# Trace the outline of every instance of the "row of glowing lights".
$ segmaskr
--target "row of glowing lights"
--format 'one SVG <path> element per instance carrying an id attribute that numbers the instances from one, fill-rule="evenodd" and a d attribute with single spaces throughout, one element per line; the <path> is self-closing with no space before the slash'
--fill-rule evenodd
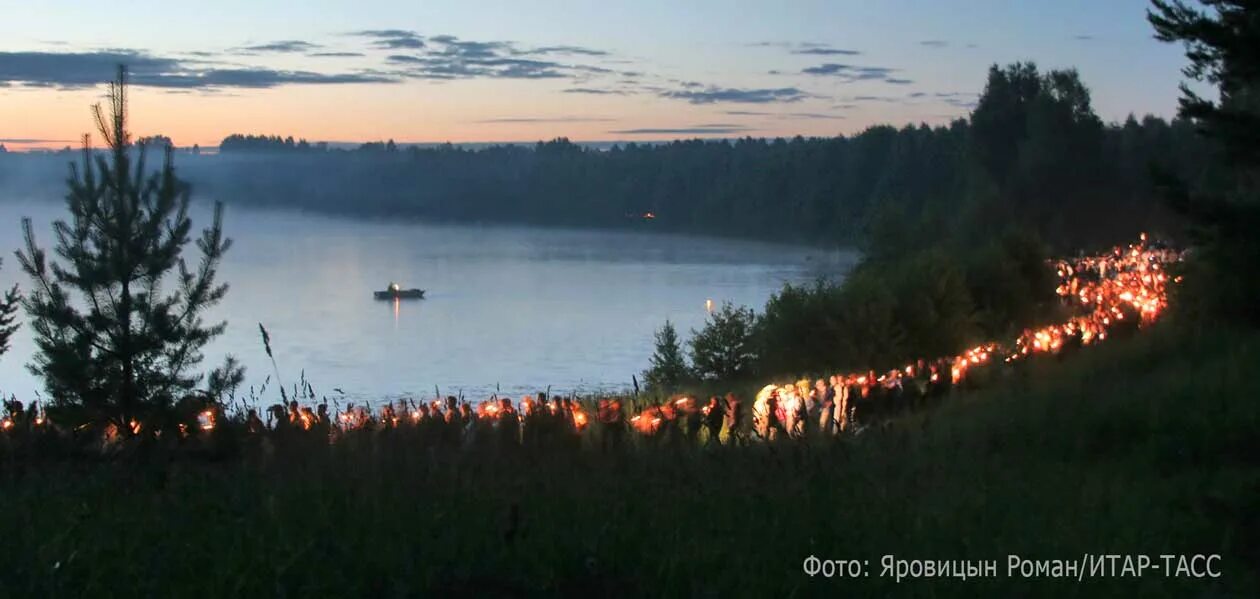
<path id="1" fill-rule="evenodd" d="M 859 387 L 864 393 L 879 384 L 886 387 L 900 384 L 903 379 L 924 376 L 932 383 L 938 383 L 947 363 L 951 384 L 962 383 L 970 369 L 987 364 L 1001 355 L 1004 363 L 1015 362 L 1033 354 L 1058 352 L 1066 340 L 1079 334 L 1083 346 L 1106 340 L 1108 329 L 1126 318 L 1123 306 L 1127 305 L 1136 310 L 1143 325 L 1155 321 L 1167 306 L 1168 282 L 1180 282 L 1181 277 L 1168 277 L 1166 266 L 1181 260 L 1181 255 L 1171 250 L 1147 248 L 1144 233 L 1139 243 L 1101 255 L 1057 262 L 1056 269 L 1060 282 L 1055 291 L 1064 299 L 1071 298 L 1087 312 L 1064 323 L 1026 331 L 1009 345 L 991 343 L 979 345 L 951 358 L 913 363 L 877 376 L 871 371 L 831 377 L 838 384 Z M 496 400 L 479 404 L 474 415 L 479 418 L 497 419 L 504 415 L 523 419 L 543 410 L 555 415 L 567 409 L 575 427 L 581 430 L 587 425 L 588 418 L 579 402 L 537 402 L 527 395 L 520 403 L 519 411 Z M 655 432 L 664 419 L 672 419 L 680 413 L 710 413 L 714 405 L 698 406 L 694 398 L 683 397 L 659 406 L 651 406 L 631 419 L 631 424 L 644 433 Z M 396 411 L 391 404 L 382 408 L 381 421 L 397 427 L 408 417 L 413 424 L 442 414 L 441 402 L 434 401 L 431 408 Z M 338 413 L 337 424 L 344 430 L 362 428 L 372 423 L 373 417 L 367 409 L 361 406 Z M 788 401 L 809 393 L 799 382 L 764 387 L 759 399 L 771 392 Z M 317 416 L 307 408 L 290 414 L 291 423 L 308 430 L 317 426 Z M 205 431 L 214 430 L 217 414 L 211 409 L 198 414 L 198 426 Z M 0 430 L 13 429 L 14 421 L 8 417 L 0 421 Z M 134 419 L 130 423 L 133 434 L 139 434 L 144 425 Z M 45 416 L 38 412 L 33 424 L 41 427 L 45 422 Z M 182 434 L 188 433 L 185 425 L 180 425 Z"/>
<path id="2" fill-rule="evenodd" d="M 508 417 L 513 417 L 523 421 L 537 414 L 546 413 L 554 416 L 566 413 L 578 430 L 584 429 L 590 420 L 579 402 L 566 402 L 553 398 L 551 402 L 536 401 L 530 395 L 521 399 L 519 411 L 509 401 L 494 399 L 478 404 L 475 412 L 464 403 L 454 410 L 461 412 L 461 417 L 496 420 Z M 419 424 L 428 419 L 441 419 L 450 408 L 444 408 L 441 400 L 434 400 L 427 405 L 413 406 L 408 410 L 398 410 L 392 405 L 382 406 L 379 421 L 387 426 L 398 427 L 409 421 L 413 424 Z M 373 415 L 363 406 L 350 408 L 338 414 L 338 425 L 345 430 L 353 430 L 370 426 L 374 421 Z M 304 430 L 311 430 L 317 423 L 309 416 L 307 411 L 303 411 L 296 418 L 291 417 L 290 422 L 300 425 Z"/>
<path id="3" fill-rule="evenodd" d="M 198 414 L 198 427 L 207 431 L 212 430 L 215 426 L 215 416 L 213 411 L 207 410 Z M 12 429 L 16 426 L 14 421 L 11 416 L 7 416 L 0 420 L 0 430 L 8 431 Z M 134 434 L 139 434 L 144 428 L 143 424 L 135 419 L 129 420 L 129 426 Z M 45 415 L 41 412 L 36 415 L 33 421 L 34 427 L 42 427 L 47 421 Z M 184 424 L 180 424 L 179 428 L 182 433 L 187 434 L 189 428 Z"/>
<path id="4" fill-rule="evenodd" d="M 1180 277 L 1170 278 L 1166 272 L 1167 265 L 1181 261 L 1181 254 L 1172 250 L 1147 248 L 1147 235 L 1141 234 L 1139 243 L 1098 256 L 1061 261 L 1055 266 L 1060 282 L 1055 291 L 1062 297 L 1075 297 L 1086 312 L 1064 323 L 1025 331 L 1010 344 L 988 343 L 971 348 L 952 358 L 929 361 L 925 372 L 918 372 L 914 363 L 876 377 L 873 372 L 839 375 L 832 378 L 845 386 L 857 386 L 863 395 L 878 384 L 887 387 L 899 385 L 902 379 L 925 375 L 931 383 L 939 383 L 942 369 L 937 364 L 949 364 L 950 383 L 957 384 L 965 380 L 970 369 L 987 364 L 1001 356 L 1004 363 L 1016 362 L 1033 354 L 1058 352 L 1068 339 L 1078 335 L 1083 346 L 1093 344 L 1107 339 L 1107 330 L 1125 319 L 1124 305 L 1129 305 L 1137 311 L 1142 325 L 1156 320 L 1167 306 L 1168 282 L 1180 282 Z M 758 404 L 772 394 L 790 405 L 808 394 L 808 380 L 794 383 L 766 385 L 758 395 Z M 1098 278 L 1092 281 L 1084 275 Z"/>

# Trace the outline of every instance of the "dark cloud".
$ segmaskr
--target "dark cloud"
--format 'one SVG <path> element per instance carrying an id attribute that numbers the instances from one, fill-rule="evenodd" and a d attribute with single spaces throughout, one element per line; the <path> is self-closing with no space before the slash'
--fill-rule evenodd
<path id="1" fill-rule="evenodd" d="M 609 134 L 624 135 L 686 135 L 709 134 L 729 134 L 745 132 L 753 129 L 733 124 L 709 124 L 689 127 L 675 128 L 640 128 L 608 131 Z"/>
<path id="2" fill-rule="evenodd" d="M 29 86 L 72 87 L 86 87 L 109 81 L 113 76 L 119 63 L 126 63 L 134 76 L 145 76 L 156 73 L 173 72 L 180 70 L 182 65 L 178 60 L 153 57 L 138 53 L 109 52 L 68 53 L 27 52 L 0 52 L 0 80 Z"/>
<path id="3" fill-rule="evenodd" d="M 791 54 L 824 56 L 843 55 L 850 56 L 863 54 L 861 51 L 831 47 L 829 44 L 813 42 L 782 42 L 765 41 L 746 44 L 751 47 L 766 47 L 787 49 Z"/>
<path id="4" fill-rule="evenodd" d="M 0 138 L 0 143 L 30 144 L 39 143 L 72 143 L 80 140 L 54 139 L 19 138 Z"/>
<path id="5" fill-rule="evenodd" d="M 386 29 L 382 30 L 361 30 L 350 34 L 365 37 L 388 39 L 402 37 L 420 37 L 414 31 L 398 29 Z"/>
<path id="6" fill-rule="evenodd" d="M 320 48 L 320 45 L 300 40 L 284 40 L 269 43 L 247 46 L 236 48 L 234 50 L 242 52 L 257 53 L 285 53 L 308 52 Z"/>
<path id="7" fill-rule="evenodd" d="M 1092 35 L 1082 34 L 1072 36 L 1072 39 L 1080 41 L 1091 41 L 1097 38 Z"/>
<path id="8" fill-rule="evenodd" d="M 421 57 L 396 55 L 389 57 L 390 62 L 407 64 L 410 68 L 400 74 L 407 77 L 422 79 L 458 79 L 481 78 L 526 79 L 563 78 L 573 77 L 576 73 L 572 67 L 549 61 L 497 57 L 471 58 L 455 56 L 425 56 Z"/>
<path id="9" fill-rule="evenodd" d="M 932 96 L 944 103 L 954 107 L 970 110 L 975 108 L 978 102 L 978 94 L 971 92 L 936 92 Z"/>
<path id="10" fill-rule="evenodd" d="M 936 48 L 941 48 L 949 46 L 949 42 L 942 40 L 927 40 L 923 41 L 919 41 L 919 45 Z"/>
<path id="11" fill-rule="evenodd" d="M 977 106 L 977 101 L 972 99 L 954 98 L 945 98 L 943 101 L 947 104 L 958 108 L 973 109 Z"/>
<path id="12" fill-rule="evenodd" d="M 835 115 L 820 113 L 798 112 L 783 114 L 783 118 L 796 119 L 823 120 L 835 120 L 844 119 L 845 117 L 841 115 Z"/>
<path id="13" fill-rule="evenodd" d="M 806 98 L 810 95 L 796 87 L 751 89 L 708 87 L 703 89 L 665 90 L 658 93 L 662 97 L 685 100 L 693 104 L 728 103 L 751 103 L 758 104 L 782 102 L 795 102 Z"/>
<path id="14" fill-rule="evenodd" d="M 924 92 L 914 92 L 907 95 L 909 96 L 906 97 L 913 98 L 921 98 L 927 96 L 928 94 Z"/>
<path id="15" fill-rule="evenodd" d="M 617 119 L 598 117 L 503 117 L 473 121 L 471 122 L 480 124 L 503 123 L 559 123 L 582 122 L 613 122 Z"/>
<path id="16" fill-rule="evenodd" d="M 596 56 L 606 56 L 610 54 L 606 51 L 576 46 L 562 45 L 558 46 L 548 46 L 536 48 L 523 52 L 527 54 L 536 54 L 540 55 L 553 54 L 575 55 Z"/>
<path id="17" fill-rule="evenodd" d="M 802 69 L 801 74 L 836 77 L 849 82 L 867 80 L 886 80 L 896 69 L 881 67 L 860 66 L 836 63 L 826 63 L 819 65 Z"/>
<path id="18" fill-rule="evenodd" d="M 359 83 L 393 83 L 399 80 L 382 74 L 358 73 L 327 74 L 304 71 L 286 71 L 256 68 L 244 68 L 240 69 L 211 69 L 183 74 L 160 75 L 133 78 L 134 84 L 158 87 L 177 87 L 190 88 L 215 87 L 267 88 L 289 84 L 336 84 Z"/>
<path id="19" fill-rule="evenodd" d="M 563 93 L 578 94 L 601 95 L 626 95 L 631 93 L 625 90 L 611 89 L 603 89 L 579 87 L 580 88 L 571 88 L 563 90 Z"/>
<path id="20" fill-rule="evenodd" d="M 789 48 L 821 48 L 828 47 L 828 44 L 816 42 L 798 42 L 776 41 L 762 41 L 745 44 L 750 47 L 764 47 Z"/>
<path id="21" fill-rule="evenodd" d="M 315 57 L 363 57 L 364 53 L 354 52 L 317 52 L 308 54 L 308 56 Z"/>
<path id="22" fill-rule="evenodd" d="M 451 57 L 470 58 L 491 58 L 498 57 L 504 54 L 512 54 L 516 53 L 512 43 L 503 41 L 492 41 L 486 42 L 461 40 L 453 36 L 442 35 L 430 37 L 430 41 L 442 45 L 441 50 L 433 52 L 433 54 Z"/>
<path id="23" fill-rule="evenodd" d="M 897 103 L 902 100 L 899 98 L 886 96 L 858 95 L 850 99 L 855 102 L 872 102 L 893 103 Z"/>
<path id="24" fill-rule="evenodd" d="M 764 116 L 790 120 L 793 119 L 828 120 L 843 119 L 846 117 L 839 115 L 833 115 L 821 113 L 799 112 L 779 113 L 764 111 L 737 111 L 725 111 L 724 114 L 735 116 Z"/>
<path id="25" fill-rule="evenodd" d="M 568 78 L 579 81 L 593 76 L 616 73 L 613 69 L 593 65 L 564 63 L 551 60 L 528 57 L 558 54 L 576 54 L 592 56 L 604 56 L 604 51 L 574 46 L 551 46 L 524 50 L 507 41 L 484 41 L 464 40 L 452 35 L 435 35 L 425 38 L 424 47 L 414 54 L 394 54 L 386 57 L 385 61 L 391 65 L 405 68 L 397 75 L 408 78 L 442 80 L 483 78 L 532 79 Z M 396 40 L 415 33 L 398 30 L 359 32 L 379 40 Z"/>
<path id="26" fill-rule="evenodd" d="M 974 108 L 977 103 L 978 94 L 971 92 L 935 92 L 930 95 L 941 102 L 955 107 L 969 109 Z M 918 97 L 913 93 L 910 97 Z"/>
<path id="27" fill-rule="evenodd" d="M 389 49 L 416 49 L 423 48 L 425 45 L 422 40 L 415 38 L 400 38 L 389 40 L 381 40 L 377 42 L 377 46 Z"/>
<path id="28" fill-rule="evenodd" d="M 611 69 L 590 65 L 568 65 L 567 68 L 577 71 L 595 74 L 606 74 L 616 72 Z"/>
<path id="29" fill-rule="evenodd" d="M 909 79 L 897 78 L 885 78 L 884 81 L 891 84 L 902 85 L 912 84 L 914 81 Z"/>
<path id="30" fill-rule="evenodd" d="M 854 56 L 862 54 L 862 52 L 848 49 L 826 48 L 804 48 L 795 50 L 790 53 L 800 55 L 819 55 L 823 56 L 840 55 Z"/>
<path id="31" fill-rule="evenodd" d="M 290 71 L 259 68 L 206 68 L 199 63 L 129 51 L 100 51 L 80 53 L 0 52 L 0 81 L 35 87 L 56 87 L 65 88 L 90 87 L 112 80 L 118 64 L 127 64 L 131 84 L 142 86 L 168 88 L 266 88 L 289 84 L 387 83 L 398 81 L 396 77 L 378 73 L 339 73 L 329 74 L 304 71 Z"/>
<path id="32" fill-rule="evenodd" d="M 386 61 L 391 63 L 412 64 L 421 64 L 425 62 L 425 59 L 416 56 L 406 55 L 391 55 L 386 57 Z"/>
<path id="33" fill-rule="evenodd" d="M 570 45 L 561 45 L 522 49 L 512 42 L 506 41 L 479 41 L 463 40 L 455 36 L 447 35 L 438 35 L 429 38 L 430 43 L 442 46 L 430 52 L 430 55 L 471 59 L 503 58 L 510 56 L 580 55 L 585 56 L 608 56 L 608 52 L 602 50 Z M 599 67 L 583 66 L 576 66 L 572 68 L 583 68 L 600 72 L 611 72 L 611 70 Z"/>
<path id="34" fill-rule="evenodd" d="M 372 45 L 381 49 L 419 49 L 425 47 L 424 39 L 414 31 L 395 29 L 387 29 L 383 30 L 363 30 L 351 33 L 354 35 L 372 39 Z"/>

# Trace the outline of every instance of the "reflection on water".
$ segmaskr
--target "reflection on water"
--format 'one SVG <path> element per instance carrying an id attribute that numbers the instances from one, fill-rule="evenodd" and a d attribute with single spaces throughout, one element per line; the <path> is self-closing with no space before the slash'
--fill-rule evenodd
<path id="1" fill-rule="evenodd" d="M 373 399 L 411 393 L 427 397 L 435 386 L 471 397 L 490 394 L 501 383 L 501 392 L 514 396 L 551 385 L 560 392 L 621 388 L 648 364 L 654 330 L 669 318 L 684 338 L 724 301 L 760 309 L 768 295 L 784 284 L 841 274 L 853 260 L 851 254 L 749 242 L 620 232 L 410 224 L 346 220 L 288 212 L 253 211 L 229 205 L 225 218 L 227 234 L 235 240 L 219 274 L 232 288 L 211 316 L 229 321 L 228 331 L 206 350 L 207 363 L 218 363 L 224 353 L 233 353 L 248 367 L 247 383 L 259 384 L 271 369 L 257 333 L 259 321 L 270 331 L 277 366 L 286 380 L 296 380 L 302 370 L 318 394 L 334 395 L 334 386 L 356 399 Z M 41 244 L 52 241 L 48 223 L 64 214 L 61 203 L 0 201 L 0 248 L 6 257 L 21 244 L 19 217 L 33 216 Z M 33 348 L 25 326 L 13 339 L 13 348 L 0 359 L 0 390 L 30 399 L 38 385 L 23 367 Z M 372 294 L 391 281 L 427 290 L 423 300 L 394 300 L 388 308 Z M 0 271 L 0 285 L 25 282 L 11 258 Z M 195 227 L 208 223 L 208 209 L 193 210 Z"/>

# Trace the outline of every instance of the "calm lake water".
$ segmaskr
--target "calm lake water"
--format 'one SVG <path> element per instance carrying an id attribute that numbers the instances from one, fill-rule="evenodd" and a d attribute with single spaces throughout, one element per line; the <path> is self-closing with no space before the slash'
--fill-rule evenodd
<path id="1" fill-rule="evenodd" d="M 760 310 L 766 299 L 786 282 L 807 282 L 818 276 L 840 277 L 853 262 L 855 254 L 744 241 L 624 232 L 462 226 L 351 220 L 284 211 L 258 211 L 229 205 L 224 228 L 234 241 L 219 274 L 232 288 L 210 316 L 228 321 L 227 332 L 208 347 L 203 365 L 218 365 L 226 352 L 236 355 L 247 368 L 246 385 L 260 385 L 273 370 L 260 341 L 258 322 L 267 326 L 282 380 L 292 387 L 303 370 L 318 394 L 363 400 L 432 395 L 436 384 L 444 394 L 462 391 L 467 398 L 486 397 L 497 388 L 513 397 L 550 386 L 558 392 L 622 389 L 648 365 L 654 330 L 669 318 L 685 338 L 706 320 L 706 299 L 716 307 L 726 300 Z M 0 200 L 1 285 L 27 284 L 12 253 L 21 246 L 20 217 L 33 217 L 38 240 L 48 248 L 53 238 L 48 224 L 66 214 L 61 201 Z M 26 326 L 16 334 L 10 351 L 0 358 L 0 391 L 30 400 L 41 386 L 23 367 L 34 349 Z M 376 301 L 371 292 L 392 282 L 427 289 L 426 300 Z M 193 211 L 195 230 L 210 221 L 204 203 Z"/>

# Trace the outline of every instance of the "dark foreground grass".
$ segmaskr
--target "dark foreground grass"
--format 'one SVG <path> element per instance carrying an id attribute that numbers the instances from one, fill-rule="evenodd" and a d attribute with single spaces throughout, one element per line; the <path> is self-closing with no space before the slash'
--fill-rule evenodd
<path id="1" fill-rule="evenodd" d="M 1260 356 L 1260 335 L 1237 333 L 1193 334 L 1164 330 L 1085 352 L 1067 362 L 1036 364 L 990 387 L 840 443 L 705 451 L 646 449 L 611 455 L 592 451 L 492 456 L 452 456 L 415 450 L 401 435 L 237 462 L 209 463 L 184 460 L 149 464 L 6 463 L 0 479 L 0 596 L 240 597 L 247 596 L 495 596 L 568 594 L 594 596 L 799 596 L 890 593 L 941 596 L 1030 595 L 1257 596 L 1260 553 L 1260 413 L 1254 391 Z M 1142 578 L 1026 579 L 1007 576 L 1007 554 L 1036 559 L 1074 559 L 1083 554 L 1220 554 L 1220 578 L 1170 578 L 1149 570 Z M 881 557 L 888 554 L 904 559 L 997 560 L 997 578 L 893 581 L 881 576 Z M 801 564 L 809 556 L 866 560 L 868 578 L 806 577 Z"/>

